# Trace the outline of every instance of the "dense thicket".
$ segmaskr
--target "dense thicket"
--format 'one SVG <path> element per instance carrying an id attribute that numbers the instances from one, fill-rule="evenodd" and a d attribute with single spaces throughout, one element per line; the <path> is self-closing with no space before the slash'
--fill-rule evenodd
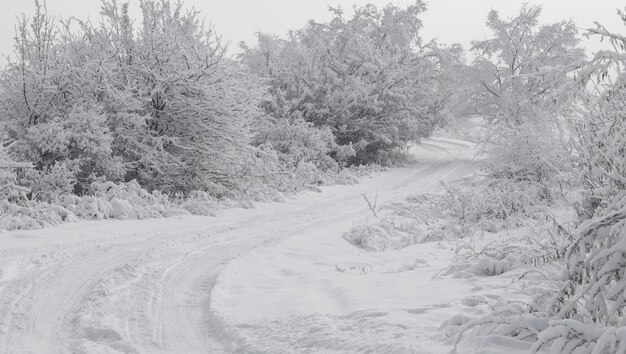
<path id="1" fill-rule="evenodd" d="M 114 2 L 103 2 L 101 24 L 96 26 L 73 19 L 62 24 L 48 17 L 38 4 L 32 21 L 20 21 L 16 41 L 16 58 L 5 67 L 2 79 L 1 115 L 10 143 L 8 148 L 15 160 L 32 162 L 35 168 L 28 180 L 41 184 L 32 186 L 34 193 L 72 192 L 83 193 L 94 180 L 127 181 L 136 179 L 146 188 L 174 192 L 208 188 L 211 183 L 232 183 L 244 168 L 242 164 L 251 139 L 250 122 L 260 116 L 258 106 L 264 86 L 254 77 L 239 69 L 236 64 L 224 58 L 224 49 L 214 31 L 203 27 L 198 12 L 184 10 L 165 1 L 141 1 L 142 17 L 139 28 L 134 28 L 127 12 L 127 5 L 119 6 Z"/>
<path id="2" fill-rule="evenodd" d="M 470 101 L 488 124 L 487 145 L 490 154 L 487 166 L 491 178 L 510 180 L 514 182 L 529 181 L 543 185 L 548 192 L 556 187 L 553 182 L 567 178 L 570 186 L 560 190 L 561 194 L 581 194 L 582 198 L 564 201 L 576 205 L 580 224 L 571 234 L 559 226 L 566 239 L 554 250 L 542 257 L 564 263 L 564 271 L 558 279 L 548 279 L 549 287 L 526 308 L 512 303 L 498 305 L 490 316 L 467 322 L 460 334 L 470 329 L 489 335 L 506 335 L 533 342 L 532 352 L 573 353 L 626 353 L 626 277 L 626 146 L 625 93 L 626 37 L 609 31 L 601 25 L 587 31 L 587 35 L 601 37 L 613 48 L 600 51 L 590 60 L 583 60 L 574 25 L 569 22 L 539 27 L 537 20 L 541 8 L 523 7 L 518 17 L 501 20 L 494 11 L 489 15 L 487 24 L 495 33 L 494 39 L 475 43 L 473 48 L 481 54 L 472 67 L 474 87 Z M 626 16 L 619 13 L 626 25 Z"/>
<path id="3" fill-rule="evenodd" d="M 440 49 L 435 43 L 423 44 L 420 35 L 422 25 L 419 16 L 426 8 L 420 0 L 413 5 L 403 9 L 390 5 L 379 9 L 372 5 L 356 8 L 353 18 L 346 18 L 342 9 L 331 9 L 333 17 L 328 23 L 311 22 L 304 28 L 290 33 L 289 38 L 283 39 L 259 33 L 258 45 L 252 48 L 244 47 L 243 61 L 256 73 L 269 79 L 271 97 L 264 102 L 265 111 L 277 121 L 297 122 L 303 120 L 318 128 L 330 128 L 338 145 L 350 149 L 334 150 L 331 154 L 338 162 L 346 158 L 352 163 L 363 163 L 378 161 L 387 152 L 406 145 L 430 134 L 442 118 L 448 94 L 443 72 L 460 60 L 460 50 L 456 48 Z"/>
<path id="4" fill-rule="evenodd" d="M 97 25 L 74 18 L 63 22 L 50 17 L 37 1 L 33 19 L 22 18 L 17 27 L 14 54 L 0 76 L 0 120 L 6 157 L 32 168 L 5 167 L 11 174 L 7 179 L 27 190 L 28 199 L 57 202 L 66 195 L 95 193 L 97 183 L 137 181 L 142 188 L 174 194 L 200 190 L 219 196 L 261 188 L 293 190 L 306 185 L 329 182 L 348 163 L 366 163 L 382 158 L 381 154 L 430 134 L 441 116 L 449 89 L 444 82 L 443 67 L 459 58 L 459 50 L 439 50 L 433 45 L 423 46 L 418 33 L 422 26 L 418 16 L 426 9 L 420 1 L 404 10 L 390 5 L 380 10 L 370 5 L 357 9 L 352 19 L 345 19 L 341 10 L 333 9 L 334 19 L 326 24 L 312 23 L 283 40 L 260 34 L 258 47 L 246 49 L 240 62 L 226 57 L 226 48 L 212 27 L 205 27 L 199 13 L 166 0 L 140 0 L 141 17 L 137 22 L 129 17 L 128 3 L 119 5 L 115 0 L 102 2 L 101 20 Z"/>
<path id="5" fill-rule="evenodd" d="M 588 34 L 602 37 L 612 44 L 613 50 L 600 51 L 577 74 L 577 82 L 586 83 L 591 90 L 581 98 L 583 119 L 577 126 L 577 160 L 585 191 L 585 200 L 582 216 L 587 218 L 578 229 L 572 244 L 568 246 L 565 256 L 567 267 L 563 275 L 567 283 L 549 300 L 547 312 L 554 320 L 540 336 L 535 348 L 539 349 L 546 345 L 562 352 L 573 350 L 581 352 L 626 352 L 626 126 L 626 119 L 624 101 L 626 90 L 624 85 L 626 57 L 626 37 L 609 31 L 601 25 L 594 29 L 590 29 Z M 620 12 L 622 19 L 626 25 L 626 17 Z"/>

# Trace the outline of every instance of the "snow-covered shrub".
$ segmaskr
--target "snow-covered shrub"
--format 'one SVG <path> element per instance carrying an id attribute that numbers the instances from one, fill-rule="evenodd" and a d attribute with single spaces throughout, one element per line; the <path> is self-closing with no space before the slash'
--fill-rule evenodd
<path id="1" fill-rule="evenodd" d="M 33 202 L 29 201 L 18 204 L 4 200 L 0 200 L 0 230 L 18 230 L 39 229 L 67 222 L 74 222 L 79 219 L 70 211 L 60 205 L 41 202 Z"/>
<path id="2" fill-rule="evenodd" d="M 425 219 L 430 218 L 434 213 L 437 217 L 450 219 L 455 225 L 469 225 L 487 231 L 495 231 L 520 226 L 528 219 L 541 217 L 548 198 L 544 187 L 535 183 L 526 181 L 520 182 L 502 178 L 498 179 L 487 178 L 478 180 L 468 179 L 449 184 L 442 182 L 443 193 L 435 193 L 410 197 L 404 203 L 400 203 L 393 207 L 400 215 Z"/>
<path id="3" fill-rule="evenodd" d="M 181 208 L 193 215 L 208 215 L 213 216 L 217 215 L 217 211 L 219 208 L 218 200 L 210 195 L 209 193 L 201 191 L 193 191 L 180 200 L 182 201 L 177 202 L 180 208 Z"/>
<path id="4" fill-rule="evenodd" d="M 551 353 L 589 353 L 593 354 L 600 353 L 622 353 L 626 352 L 626 326 L 620 327 L 600 327 L 594 324 L 590 325 L 575 320 L 567 319 L 550 321 L 547 326 L 542 326 L 542 330 L 539 335 L 537 341 L 531 349 L 533 353 L 542 351 L 546 346 L 550 348 Z M 542 319 L 533 318 L 529 319 L 537 322 Z"/>
<path id="5" fill-rule="evenodd" d="M 79 198 L 72 196 L 65 200 L 63 204 L 66 208 L 82 218 L 89 218 L 142 219 L 178 215 L 182 213 L 180 209 L 171 202 L 167 196 L 158 191 L 155 191 L 151 193 L 144 189 L 135 181 L 131 181 L 126 183 L 117 183 L 108 182 L 92 183 L 89 196 Z"/>
<path id="6" fill-rule="evenodd" d="M 268 119 L 260 123 L 252 143 L 258 148 L 258 155 L 262 165 L 257 173 L 264 174 L 259 177 L 264 180 L 267 185 L 275 188 L 280 191 L 292 191 L 313 186 L 331 184 L 332 177 L 340 173 L 342 166 L 338 161 L 343 161 L 354 154 L 350 146 L 338 146 L 335 142 L 334 136 L 328 127 L 319 128 L 310 123 L 305 121 L 296 114 L 292 119 Z"/>
<path id="7" fill-rule="evenodd" d="M 359 247 L 378 250 L 401 248 L 417 243 L 468 238 L 478 231 L 497 232 L 501 230 L 524 226 L 528 224 L 539 224 L 545 221 L 548 197 L 544 186 L 528 181 L 516 182 L 509 179 L 487 179 L 475 180 L 467 179 L 450 184 L 442 184 L 443 190 L 438 193 L 421 194 L 409 197 L 405 201 L 385 206 L 391 213 L 375 224 L 356 225 L 343 236 L 347 241 Z"/>
<path id="8" fill-rule="evenodd" d="M 48 202 L 57 202 L 64 197 L 73 193 L 76 182 L 77 166 L 76 162 L 60 161 L 52 165 L 41 170 L 32 169 L 25 172 L 25 178 L 31 190 L 32 199 Z"/>
<path id="9" fill-rule="evenodd" d="M 244 47 L 243 62 L 256 72 L 269 79 L 271 96 L 264 104 L 266 111 L 277 119 L 288 117 L 295 113 L 300 114 L 304 120 L 317 126 L 330 128 L 339 145 L 351 145 L 356 154 L 348 161 L 355 164 L 377 161 L 380 150 L 390 150 L 429 135 L 439 120 L 446 96 L 439 84 L 442 67 L 458 55 L 458 51 L 433 48 L 423 44 L 419 35 L 422 27 L 419 16 L 426 8 L 420 0 L 404 9 L 389 5 L 379 10 L 372 4 L 355 9 L 353 18 L 346 18 L 341 9 L 331 9 L 332 19 L 326 23 L 311 22 L 304 28 L 293 32 L 285 40 L 261 34 L 256 48 Z"/>
<path id="10" fill-rule="evenodd" d="M 381 166 L 390 167 L 401 167 L 406 166 L 416 161 L 414 155 L 409 151 L 408 146 L 404 147 L 397 147 L 389 149 L 380 150 L 375 153 L 371 155 L 371 162 Z"/>
<path id="11" fill-rule="evenodd" d="M 158 170 L 145 170 L 142 178 L 152 171 L 151 183 L 161 190 L 172 192 L 188 192 L 195 189 L 202 190 L 215 183 L 223 185 L 230 189 L 238 189 L 239 177 L 246 169 L 244 157 L 249 151 L 251 121 L 260 116 L 260 101 L 264 94 L 265 87 L 262 82 L 225 57 L 225 48 L 213 28 L 205 28 L 197 10 L 183 11 L 182 4 L 174 4 L 169 1 L 150 1 L 141 1 L 142 16 L 138 30 L 134 29 L 124 6 L 119 10 L 114 3 L 105 3 L 103 14 L 106 20 L 100 28 L 93 30 L 99 45 L 106 45 L 108 50 L 119 63 L 118 76 L 114 77 L 116 87 L 124 88 L 139 83 L 140 87 L 133 95 L 142 105 L 139 112 L 146 118 L 146 128 L 151 135 L 165 138 L 163 150 L 174 157 L 174 164 L 161 166 Z M 127 28 L 119 33 L 115 28 Z M 111 44 L 110 37 L 116 40 Z"/>
<path id="12" fill-rule="evenodd" d="M 588 96 L 583 98 L 585 103 L 583 113 L 585 118 L 577 127 L 576 149 L 578 153 L 576 161 L 579 167 L 581 180 L 586 191 L 580 216 L 592 217 L 596 211 L 606 207 L 613 197 L 626 189 L 626 140 L 626 121 L 623 117 L 626 108 L 624 104 L 626 96 L 626 90 L 618 89 L 619 82 L 615 82 L 615 89 L 611 88 L 600 97 Z M 622 54 L 622 63 L 626 63 L 626 54 Z"/>
<path id="13" fill-rule="evenodd" d="M 470 320 L 456 326 L 448 320 L 446 325 L 451 326 L 446 328 L 448 334 L 455 338 L 455 348 L 459 346 L 459 341 L 462 337 L 471 342 L 480 342 L 479 347 L 486 347 L 504 337 L 509 337 L 526 344 L 526 348 L 531 346 L 528 342 L 536 339 L 538 333 L 544 330 L 548 327 L 548 321 L 528 314 L 528 308 L 520 303 L 499 302 L 491 306 L 495 308 L 492 313 L 479 319 Z"/>
<path id="14" fill-rule="evenodd" d="M 0 200 L 8 200 L 13 201 L 26 198 L 26 194 L 30 192 L 30 190 L 18 182 L 17 170 L 23 170 L 32 168 L 31 163 L 18 163 L 14 161 L 9 157 L 3 144 L 0 141 Z"/>
<path id="15" fill-rule="evenodd" d="M 574 240 L 567 250 L 566 259 L 567 268 L 562 276 L 568 282 L 546 302 L 543 309 L 552 320 L 548 329 L 541 334 L 534 349 L 550 346 L 555 353 L 575 350 L 579 352 L 626 352 L 626 342 L 624 334 L 626 326 L 626 159 L 626 121 L 624 117 L 624 66 L 626 59 L 624 51 L 626 40 L 623 36 L 612 33 L 599 24 L 591 33 L 607 39 L 614 45 L 615 51 L 601 51 L 579 74 L 578 82 L 585 82 L 585 78 L 595 75 L 600 79 L 596 99 L 584 98 L 584 121 L 578 132 L 579 161 L 588 197 L 593 200 L 587 214 L 592 216 L 578 227 Z M 626 25 L 624 13 L 619 13 Z"/>
<path id="16" fill-rule="evenodd" d="M 253 141 L 256 146 L 265 144 L 278 152 L 279 162 L 289 167 L 296 167 L 303 163 L 311 162 L 322 170 L 334 169 L 338 169 L 337 163 L 330 157 L 331 153 L 335 152 L 337 147 L 332 133 L 328 127 L 319 128 L 299 117 L 292 119 L 267 120 L 266 126 L 260 128 Z M 344 159 L 350 156 L 342 156 Z"/>
<path id="17" fill-rule="evenodd" d="M 91 182 L 88 178 L 93 175 L 105 176 L 111 179 L 120 178 L 119 168 L 111 156 L 112 148 L 112 138 L 106 123 L 106 117 L 91 110 L 84 110 L 79 107 L 74 107 L 66 117 L 52 117 L 47 121 L 29 127 L 24 138 L 15 144 L 14 150 L 18 151 L 30 160 L 40 171 L 49 168 L 57 163 L 66 161 L 75 165 L 75 177 L 83 188 Z"/>
<path id="18" fill-rule="evenodd" d="M 502 127 L 491 127 L 490 132 L 490 140 L 485 147 L 488 158 L 485 165 L 485 169 L 489 174 L 497 179 L 508 179 L 512 181 L 539 184 L 544 184 L 546 188 L 546 197 L 550 193 L 547 189 L 548 187 L 560 189 L 573 184 L 574 172 L 570 162 L 571 156 L 564 144 L 558 137 L 557 133 L 545 133 L 546 126 L 542 124 L 525 123 L 512 128 Z"/>
<path id="19" fill-rule="evenodd" d="M 418 243 L 420 237 L 417 233 L 404 231 L 402 227 L 389 220 L 385 220 L 373 225 L 358 225 L 353 227 L 342 236 L 345 240 L 357 247 L 381 252 L 387 250 L 400 249 Z"/>
<path id="20" fill-rule="evenodd" d="M 516 269 L 525 268 L 535 269 L 548 264 L 555 264 L 561 262 L 565 259 L 566 247 L 571 240 L 572 235 L 549 214 L 545 220 L 535 220 L 527 222 L 528 226 L 519 227 L 513 230 L 505 230 L 497 232 L 493 232 L 488 235 L 489 243 L 479 245 L 472 239 L 463 240 L 455 247 L 455 260 L 447 268 L 444 274 L 456 277 L 463 277 L 469 274 L 485 276 L 493 276 Z"/>
<path id="21" fill-rule="evenodd" d="M 113 140 L 106 124 L 104 116 L 93 111 L 76 108 L 70 111 L 67 117 L 53 117 L 46 121 L 29 127 L 23 139 L 16 141 L 12 146 L 13 153 L 32 162 L 35 169 L 26 176 L 30 183 L 34 197 L 44 200 L 55 200 L 54 195 L 75 192 L 82 195 L 97 175 L 112 180 L 119 180 L 123 174 L 121 159 L 112 157 L 112 146 Z"/>
<path id="22" fill-rule="evenodd" d="M 535 298 L 533 302 L 516 313 L 501 315 L 496 307 L 495 315 L 469 322 L 465 328 L 474 327 L 478 334 L 487 329 L 489 335 L 504 335 L 516 337 L 533 343 L 531 352 L 541 352 L 548 350 L 553 353 L 626 353 L 626 167 L 626 134 L 624 114 L 624 72 L 626 40 L 623 36 L 612 33 L 599 24 L 591 33 L 607 38 L 613 44 L 614 50 L 601 51 L 577 73 L 575 79 L 563 86 L 563 92 L 578 86 L 593 87 L 589 80 L 595 81 L 597 91 L 580 96 L 582 121 L 577 124 L 575 157 L 587 198 L 579 215 L 584 219 L 565 246 L 562 260 L 566 267 L 558 279 L 552 279 L 549 287 Z M 513 331 L 502 327 L 492 328 L 503 321 L 511 322 Z M 626 24 L 626 16 L 620 11 L 621 18 Z"/>
<path id="23" fill-rule="evenodd" d="M 98 26 L 75 19 L 62 23 L 47 15 L 45 9 L 36 2 L 34 18 L 18 23 L 14 56 L 4 69 L 0 85 L 0 120 L 11 142 L 10 152 L 18 161 L 31 161 L 39 176 L 66 166 L 71 173 L 74 192 L 79 195 L 84 194 L 92 182 L 103 178 L 115 182 L 137 180 L 143 187 L 175 193 L 198 189 L 207 190 L 211 184 L 220 184 L 231 190 L 240 187 L 238 178 L 246 168 L 241 157 L 250 152 L 250 122 L 261 115 L 260 103 L 266 87 L 263 82 L 224 56 L 225 50 L 214 30 L 203 27 L 196 10 L 184 11 L 181 4 L 174 5 L 169 1 L 141 1 L 141 18 L 138 22 L 130 21 L 127 4 L 119 6 L 115 1 L 103 1 L 102 20 Z"/>
<path id="24" fill-rule="evenodd" d="M 125 219 L 143 219 L 165 217 L 188 214 L 214 216 L 223 207 L 230 207 L 243 206 L 237 202 L 231 206 L 229 199 L 219 200 L 213 197 L 209 193 L 201 191 L 193 191 L 184 196 L 181 194 L 172 198 L 158 191 L 149 192 L 141 187 L 135 180 L 127 183 L 93 182 L 89 187 L 88 195 L 80 196 L 71 193 L 59 194 L 55 195 L 53 200 L 45 202 L 34 200 L 22 199 L 18 201 L 0 200 L 0 230 L 29 229 L 37 229 L 69 222 L 75 222 L 79 220 Z"/>
<path id="25" fill-rule="evenodd" d="M 255 188 L 260 191 L 266 189 L 264 193 L 269 194 L 272 200 L 276 200 L 271 191 L 267 187 L 280 192 L 293 192 L 304 189 L 312 189 L 317 190 L 320 185 L 345 184 L 352 184 L 357 183 L 358 177 L 380 168 L 376 166 L 352 166 L 346 169 L 344 161 L 355 154 L 351 145 L 340 146 L 336 144 L 333 134 L 328 127 L 317 127 L 301 118 L 296 114 L 289 119 L 274 119 L 270 117 L 257 123 L 256 132 L 253 142 L 255 155 L 248 164 L 248 169 L 243 180 L 243 194 L 248 194 Z"/>
<path id="26" fill-rule="evenodd" d="M 567 269 L 557 278 L 546 278 L 543 292 L 536 296 L 533 302 L 519 308 L 514 312 L 507 312 L 508 304 L 501 304 L 495 307 L 491 315 L 470 321 L 462 327 L 457 337 L 458 342 L 469 330 L 473 335 L 500 336 L 509 336 L 532 343 L 532 352 L 541 352 L 547 348 L 553 353 L 622 353 L 626 348 L 625 334 L 626 326 L 625 310 L 626 306 L 626 280 L 624 276 L 626 247 L 626 192 L 618 196 L 601 215 L 581 224 L 573 239 L 564 239 L 560 246 L 543 255 L 544 259 L 552 253 L 550 260 L 565 262 Z M 509 249 L 501 249 L 500 254 L 509 256 L 516 254 Z M 468 267 L 467 263 L 458 266 L 457 270 Z M 477 267 L 480 262 L 471 266 Z M 538 264 L 532 262 L 525 265 Z"/>
<path id="27" fill-rule="evenodd" d="M 507 19 L 501 18 L 497 11 L 493 10 L 488 14 L 487 25 L 493 33 L 492 39 L 473 42 L 472 49 L 476 58 L 468 74 L 473 87 L 469 100 L 468 113 L 480 115 L 487 121 L 484 147 L 489 153 L 489 170 L 494 176 L 510 178 L 517 180 L 531 180 L 548 184 L 570 180 L 566 175 L 571 172 L 568 165 L 567 128 L 565 116 L 571 116 L 572 94 L 557 95 L 563 85 L 571 80 L 567 73 L 578 65 L 585 55 L 580 47 L 575 24 L 571 21 L 545 25 L 538 23 L 542 7 L 524 5 L 518 16 Z"/>
<path id="28" fill-rule="evenodd" d="M 540 335 L 534 348 L 537 350 L 549 344 L 554 352 L 566 353 L 576 348 L 580 352 L 611 352 L 616 348 L 626 348 L 626 339 L 615 335 L 626 330 L 626 278 L 624 273 L 626 268 L 626 191 L 622 191 L 598 216 L 591 219 L 581 225 L 573 242 L 567 249 L 566 260 L 567 268 L 564 274 L 567 284 L 542 304 L 546 316 L 552 319 L 548 329 Z"/>

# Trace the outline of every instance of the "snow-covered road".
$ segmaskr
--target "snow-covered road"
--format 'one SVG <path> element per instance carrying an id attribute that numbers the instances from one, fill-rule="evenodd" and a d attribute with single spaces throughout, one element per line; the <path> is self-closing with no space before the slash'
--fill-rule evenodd
<path id="1" fill-rule="evenodd" d="M 312 311 L 342 316 L 357 314 L 371 306 L 369 302 L 339 301 L 312 291 L 316 280 L 304 272 L 293 269 L 294 274 L 265 274 L 266 278 L 244 273 L 238 274 L 262 250 L 291 248 L 273 247 L 298 237 L 312 238 L 323 234 L 320 243 L 332 236 L 338 238 L 355 223 L 363 221 L 370 212 L 360 193 L 378 196 L 379 205 L 411 194 L 434 190 L 440 180 L 454 180 L 476 172 L 470 144 L 441 138 L 435 138 L 425 142 L 418 150 L 419 162 L 410 167 L 393 169 L 364 178 L 359 185 L 323 187 L 321 193 L 311 192 L 302 193 L 282 203 L 258 204 L 255 209 L 228 209 L 219 217 L 186 217 L 137 221 L 99 221 L 68 224 L 44 230 L 0 233 L 0 353 L 96 352 L 151 353 L 205 353 L 255 350 L 232 333 L 231 319 L 256 321 L 291 315 L 303 315 L 299 309 L 302 303 L 314 304 Z M 278 280 L 280 276 L 297 282 L 281 291 Z M 267 259 L 257 269 L 267 272 L 272 270 L 272 259 Z M 305 262 L 312 260 L 301 257 L 308 250 L 302 249 L 292 255 Z M 278 264 L 285 264 L 278 257 L 291 257 L 270 252 Z M 254 293 L 260 283 L 267 282 L 265 291 Z M 359 251 L 345 242 L 346 250 Z M 292 296 L 300 296 L 298 301 L 287 301 Z M 366 321 L 373 316 L 369 312 L 362 320 Z M 219 277 L 219 289 L 213 289 Z M 324 351 L 342 350 L 328 347 Z"/>

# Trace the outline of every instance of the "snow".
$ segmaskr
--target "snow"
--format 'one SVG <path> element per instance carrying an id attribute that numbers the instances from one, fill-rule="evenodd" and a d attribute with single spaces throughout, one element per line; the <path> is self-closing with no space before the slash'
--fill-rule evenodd
<path id="1" fill-rule="evenodd" d="M 258 248 L 229 264 L 220 275 L 212 294 L 212 308 L 234 334 L 244 351 L 279 352 L 283 350 L 317 351 L 329 349 L 354 352 L 373 349 L 388 352 L 446 352 L 439 328 L 443 320 L 456 314 L 472 292 L 473 282 L 438 277 L 453 259 L 453 243 L 428 243 L 385 252 L 371 252 L 354 247 L 341 237 L 356 222 L 372 216 L 364 200 L 356 193 L 345 196 L 332 216 L 313 228 L 304 221 L 297 229 L 280 231 L 292 234 L 267 246 Z M 417 171 L 408 178 L 388 178 L 388 185 L 374 188 L 366 181 L 356 188 L 388 201 L 410 193 L 430 192 L 438 188 L 439 180 L 452 181 L 477 172 L 473 151 L 467 143 L 438 138 L 425 142 L 416 152 L 419 163 L 412 167 Z M 309 220 L 317 220 L 319 211 L 325 214 L 330 210 L 310 209 Z"/>
<path id="2" fill-rule="evenodd" d="M 418 162 L 404 168 L 395 168 L 365 177 L 359 185 L 322 187 L 320 192 L 304 192 L 281 203 L 258 203 L 254 209 L 229 209 L 219 217 L 183 216 L 161 219 L 114 221 L 83 221 L 41 230 L 3 232 L 0 254 L 0 352 L 73 352 L 100 353 L 113 352 L 186 353 L 209 352 L 412 352 L 435 353 L 451 351 L 454 322 L 486 314 L 485 306 L 504 296 L 514 299 L 524 296 L 507 293 L 513 275 L 455 277 L 444 273 L 454 259 L 455 242 L 426 243 L 383 252 L 364 251 L 349 244 L 341 235 L 353 226 L 373 216 L 361 194 L 377 195 L 379 204 L 400 200 L 413 193 L 437 191 L 441 180 L 449 182 L 478 172 L 473 144 L 443 138 L 432 138 L 413 151 Z"/>

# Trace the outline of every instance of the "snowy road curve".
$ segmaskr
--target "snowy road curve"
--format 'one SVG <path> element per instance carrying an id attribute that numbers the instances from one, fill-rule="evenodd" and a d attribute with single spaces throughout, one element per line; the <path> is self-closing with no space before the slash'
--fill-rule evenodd
<path id="1" fill-rule="evenodd" d="M 237 349 L 218 316 L 211 311 L 211 293 L 219 273 L 228 263 L 260 247 L 268 247 L 287 238 L 307 232 L 338 230 L 339 235 L 370 212 L 360 193 L 378 194 L 378 204 L 399 199 L 416 191 L 435 187 L 439 180 L 451 180 L 463 177 L 475 171 L 475 163 L 467 152 L 471 150 L 468 144 L 445 139 L 431 139 L 419 148 L 421 161 L 410 167 L 394 169 L 365 178 L 359 185 L 324 187 L 321 193 L 306 192 L 289 199 L 285 203 L 258 204 L 255 209 L 228 209 L 219 217 L 187 217 L 137 221 L 99 221 L 70 224 L 44 230 L 0 233 L 0 353 L 210 353 L 229 352 Z"/>

